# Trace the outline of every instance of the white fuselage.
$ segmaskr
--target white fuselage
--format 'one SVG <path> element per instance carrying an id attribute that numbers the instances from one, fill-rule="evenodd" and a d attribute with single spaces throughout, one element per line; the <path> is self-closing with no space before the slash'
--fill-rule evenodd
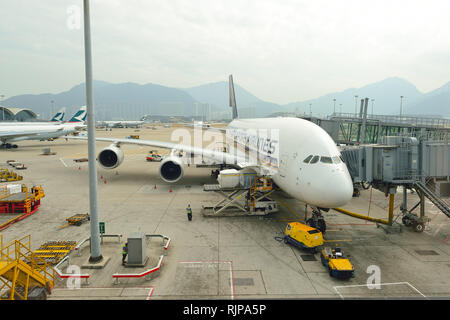
<path id="1" fill-rule="evenodd" d="M 0 127 L 0 132 L 13 132 L 24 133 L 24 135 L 17 137 L 5 138 L 1 140 L 5 143 L 8 143 L 27 140 L 45 140 L 57 138 L 61 136 L 67 135 L 79 130 L 86 126 L 82 123 L 75 122 L 73 123 L 56 124 L 54 123 L 39 123 L 35 124 L 27 123 L 23 124 L 19 122 L 20 123 L 15 124 L 7 123 L 9 124 Z M 25 134 L 30 131 L 30 136 Z"/>
<path id="2" fill-rule="evenodd" d="M 309 121 L 298 118 L 262 118 L 258 119 L 237 119 L 232 121 L 227 128 L 227 132 L 246 131 L 252 135 L 257 130 L 267 130 L 275 132 L 275 141 L 269 141 L 263 149 L 275 151 L 274 158 L 279 158 L 269 165 L 267 161 L 267 155 L 262 154 L 259 165 L 263 167 L 268 165 L 272 168 L 276 165 L 277 169 L 271 176 L 274 182 L 284 191 L 296 199 L 314 206 L 326 208 L 333 208 L 345 205 L 351 200 L 353 192 L 353 183 L 345 163 L 341 162 L 339 150 L 330 136 L 320 127 Z M 314 163 L 305 163 L 304 160 L 311 155 L 319 157 L 318 161 Z M 334 159 L 334 162 L 329 163 L 329 159 Z M 320 156 L 324 157 L 322 162 Z"/>

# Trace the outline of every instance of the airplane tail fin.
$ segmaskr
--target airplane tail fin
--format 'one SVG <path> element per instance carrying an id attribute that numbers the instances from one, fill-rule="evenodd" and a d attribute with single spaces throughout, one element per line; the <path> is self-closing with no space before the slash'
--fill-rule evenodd
<path id="1" fill-rule="evenodd" d="M 238 114 L 236 104 L 235 93 L 233 79 L 232 75 L 230 75 L 229 78 L 229 97 L 230 101 L 229 102 L 232 109 L 232 119 L 234 119 L 238 118 Z"/>
<path id="2" fill-rule="evenodd" d="M 87 114 L 86 107 L 86 106 L 82 106 L 74 115 L 68 122 L 72 122 L 70 123 L 77 122 L 84 122 L 86 119 Z"/>
<path id="3" fill-rule="evenodd" d="M 63 119 L 65 114 L 66 108 L 64 107 L 56 113 L 50 121 L 53 122 L 61 122 Z"/>

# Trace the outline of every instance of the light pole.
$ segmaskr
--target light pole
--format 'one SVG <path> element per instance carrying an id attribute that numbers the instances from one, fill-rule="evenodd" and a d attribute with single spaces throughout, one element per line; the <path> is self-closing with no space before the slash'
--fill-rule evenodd
<path id="1" fill-rule="evenodd" d="M 50 120 L 51 118 L 54 114 L 54 100 L 51 100 L 51 111 Z"/>
<path id="2" fill-rule="evenodd" d="M 402 100 L 404 97 L 405 96 L 400 96 L 400 118 L 402 115 Z"/>
<path id="3" fill-rule="evenodd" d="M 371 99 L 372 105 L 372 119 L 374 115 L 374 107 L 373 109 L 374 105 L 374 100 L 376 99 Z"/>
<path id="4" fill-rule="evenodd" d="M 100 262 L 103 258 L 101 253 L 98 209 L 97 198 L 98 200 L 97 189 L 97 175 L 95 143 L 95 123 L 93 99 L 92 60 L 90 22 L 90 17 L 89 0 L 84 0 L 84 33 L 85 65 L 86 87 L 87 122 L 88 136 L 88 148 L 89 170 L 89 187 L 90 217 L 90 232 L 91 230 L 90 245 L 91 249 L 89 261 L 91 263 Z"/>
<path id="5" fill-rule="evenodd" d="M 311 108 L 312 104 L 311 103 L 309 104 L 310 108 L 310 116 L 312 119 L 312 109 Z"/>
<path id="6" fill-rule="evenodd" d="M 357 103 L 358 95 L 353 96 L 355 97 L 355 117 L 357 117 Z"/>
<path id="7" fill-rule="evenodd" d="M 333 113 L 335 114 L 336 110 L 335 106 L 336 108 L 336 99 L 333 99 L 334 105 Z"/>
<path id="8" fill-rule="evenodd" d="M 2 105 L 2 114 L 3 112 L 2 121 L 6 120 L 4 118 L 4 108 Z M 1 96 L 0 94 L 1 100 L 1 104 L 3 102 L 3 98 L 6 96 L 2 94 Z"/>

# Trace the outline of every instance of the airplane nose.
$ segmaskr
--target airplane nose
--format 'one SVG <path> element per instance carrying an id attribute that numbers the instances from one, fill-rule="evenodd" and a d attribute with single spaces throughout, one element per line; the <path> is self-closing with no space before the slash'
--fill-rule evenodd
<path id="1" fill-rule="evenodd" d="M 353 192 L 353 184 L 350 175 L 346 172 L 340 172 L 339 174 L 331 175 L 324 181 L 327 187 L 321 190 L 330 190 L 321 197 L 321 207 L 328 208 L 334 208 L 338 207 L 343 206 L 349 202 L 352 198 Z"/>

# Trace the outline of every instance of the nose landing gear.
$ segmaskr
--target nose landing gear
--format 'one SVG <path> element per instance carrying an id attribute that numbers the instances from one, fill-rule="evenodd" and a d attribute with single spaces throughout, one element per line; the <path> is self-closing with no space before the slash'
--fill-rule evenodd
<path id="1" fill-rule="evenodd" d="M 313 208 L 312 215 L 312 217 L 306 220 L 306 224 L 311 227 L 319 229 L 322 233 L 325 233 L 326 231 L 326 223 L 323 217 L 319 208 Z"/>

